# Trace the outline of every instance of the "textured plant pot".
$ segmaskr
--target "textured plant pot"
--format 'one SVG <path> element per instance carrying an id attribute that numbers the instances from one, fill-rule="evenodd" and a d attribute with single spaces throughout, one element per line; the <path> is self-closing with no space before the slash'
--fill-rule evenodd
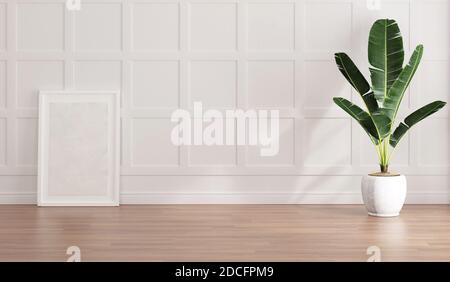
<path id="1" fill-rule="evenodd" d="M 362 185 L 361 185 L 363 201 L 365 205 L 369 215 L 381 217 L 391 217 L 398 216 L 406 199 L 407 187 L 406 177 L 403 175 L 388 175 L 384 176 L 380 175 L 367 175 L 362 177 Z"/>

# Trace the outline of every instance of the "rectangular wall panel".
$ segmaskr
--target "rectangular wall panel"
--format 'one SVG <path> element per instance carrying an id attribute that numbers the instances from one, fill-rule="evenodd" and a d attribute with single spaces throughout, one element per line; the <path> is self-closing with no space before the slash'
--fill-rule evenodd
<path id="1" fill-rule="evenodd" d="M 6 107 L 7 85 L 6 69 L 7 67 L 6 61 L 0 61 L 0 109 L 4 109 Z"/>
<path id="2" fill-rule="evenodd" d="M 7 151 L 6 137 L 7 133 L 6 128 L 6 119 L 2 118 L 0 118 L 0 167 L 6 165 L 6 149 Z"/>
<path id="3" fill-rule="evenodd" d="M 6 48 L 7 44 L 6 40 L 7 36 L 6 37 L 7 25 L 7 7 L 6 3 L 0 3 L 0 51 L 4 51 Z"/>

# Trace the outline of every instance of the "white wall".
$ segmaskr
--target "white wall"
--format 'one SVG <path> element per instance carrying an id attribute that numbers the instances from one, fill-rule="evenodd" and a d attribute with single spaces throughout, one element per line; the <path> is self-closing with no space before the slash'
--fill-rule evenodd
<path id="1" fill-rule="evenodd" d="M 367 36 L 371 24 L 376 18 L 389 17 L 397 19 L 403 32 L 408 59 L 415 44 L 425 44 L 425 56 L 404 103 L 402 116 L 427 102 L 437 99 L 449 101 L 449 3 L 445 0 L 382 0 L 382 11 L 368 11 L 365 0 L 265 0 L 203 1 L 82 0 L 82 11 L 66 11 L 63 0 L 0 0 L 0 203 L 35 203 L 37 140 L 37 89 L 120 89 L 122 93 L 122 203 L 357 203 L 361 202 L 359 188 L 360 175 L 377 169 L 376 154 L 362 130 L 333 104 L 331 98 L 338 95 L 358 101 L 359 97 L 353 92 L 334 65 L 333 52 L 346 51 L 367 74 Z M 177 107 L 189 108 L 196 99 L 213 108 L 273 108 L 281 110 L 281 148 L 278 157 L 262 158 L 254 147 L 173 147 L 170 142 L 170 113 Z M 449 203 L 449 114 L 448 107 L 412 130 L 395 153 L 391 168 L 407 174 L 409 183 L 408 203 Z"/>

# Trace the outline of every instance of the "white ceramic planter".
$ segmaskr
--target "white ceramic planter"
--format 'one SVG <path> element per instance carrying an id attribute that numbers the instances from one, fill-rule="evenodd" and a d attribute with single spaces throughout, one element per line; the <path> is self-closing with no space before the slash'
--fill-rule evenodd
<path id="1" fill-rule="evenodd" d="M 407 185 L 406 179 L 404 175 L 384 176 L 367 175 L 362 177 L 362 191 L 363 201 L 368 211 L 368 214 L 372 216 L 387 217 L 391 217 L 398 216 L 406 199 Z"/>

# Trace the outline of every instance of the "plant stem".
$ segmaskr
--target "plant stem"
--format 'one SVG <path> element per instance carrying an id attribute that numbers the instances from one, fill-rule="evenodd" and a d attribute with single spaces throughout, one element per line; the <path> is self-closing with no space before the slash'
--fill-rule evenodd
<path id="1" fill-rule="evenodd" d="M 386 138 L 380 142 L 378 146 L 376 146 L 379 158 L 379 160 L 380 168 L 381 172 L 386 173 L 388 172 L 388 166 L 390 155 L 389 157 L 388 141 L 386 141 L 390 139 Z"/>
<path id="2" fill-rule="evenodd" d="M 381 154 L 379 145 L 376 145 L 375 147 L 376 149 L 379 161 L 381 164 Z"/>
<path id="3" fill-rule="evenodd" d="M 381 165 L 380 163 L 380 168 L 382 173 L 387 173 L 388 171 L 388 165 L 387 164 L 385 165 Z"/>

